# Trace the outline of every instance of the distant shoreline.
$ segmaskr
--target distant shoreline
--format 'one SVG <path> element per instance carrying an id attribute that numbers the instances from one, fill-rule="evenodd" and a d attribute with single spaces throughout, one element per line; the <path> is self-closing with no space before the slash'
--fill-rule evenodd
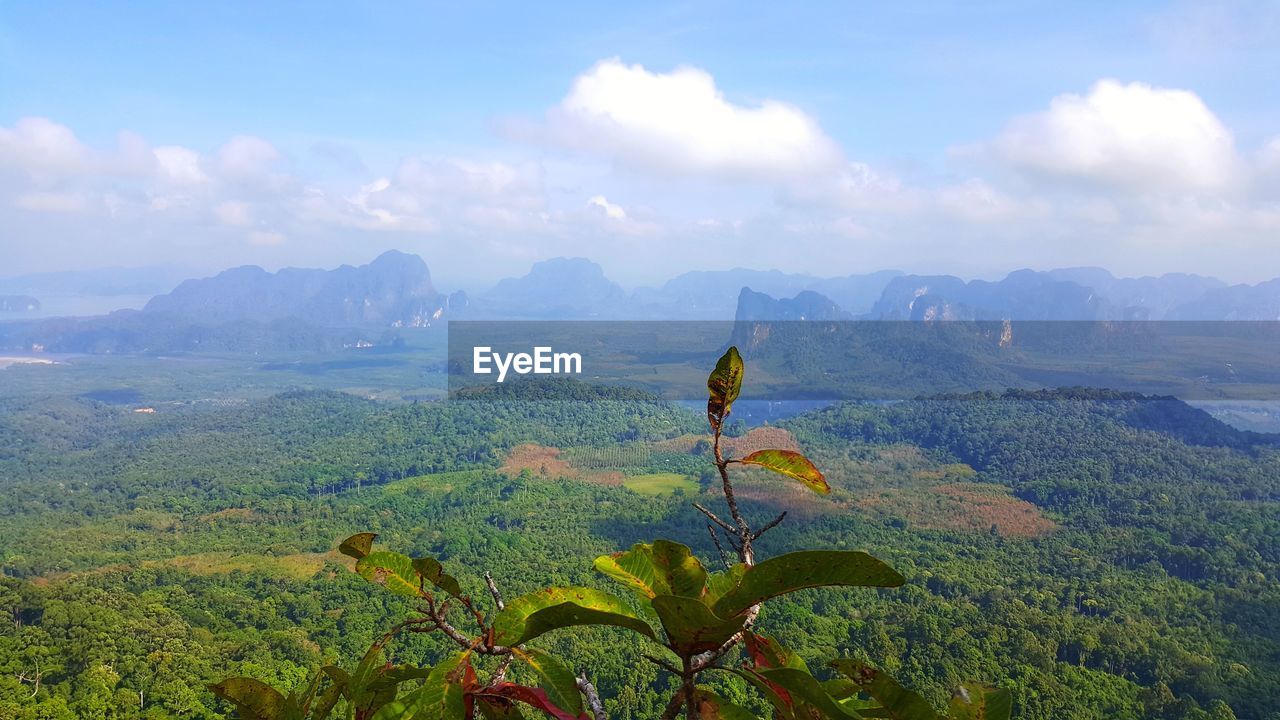
<path id="1" fill-rule="evenodd" d="M 0 356 L 0 369 L 1 369 L 17 364 L 36 364 L 47 365 L 60 364 L 55 361 L 50 359 L 26 356 Z"/>

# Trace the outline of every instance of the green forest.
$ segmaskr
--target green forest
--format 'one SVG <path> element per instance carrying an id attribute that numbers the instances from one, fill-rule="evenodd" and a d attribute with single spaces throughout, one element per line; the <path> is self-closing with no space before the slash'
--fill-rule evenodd
<path id="1" fill-rule="evenodd" d="M 719 568 L 723 551 L 694 502 L 722 514 L 723 498 L 705 413 L 631 391 L 561 381 L 542 382 L 537 393 L 496 392 L 454 402 L 377 402 L 334 391 L 291 391 L 242 404 L 169 406 L 156 411 L 48 390 L 5 393 L 0 409 L 0 718 L 222 718 L 236 715 L 208 686 L 236 676 L 303 693 L 323 665 L 353 666 L 386 631 L 413 611 L 412 600 L 367 583 L 339 542 L 359 532 L 377 533 L 379 548 L 438 559 L 468 592 L 483 596 L 488 572 L 509 599 L 552 585 L 618 591 L 591 561 L 663 538 L 686 548 L 706 568 Z M 957 687 L 975 680 L 1008 692 L 1016 718 L 1280 719 L 1280 440 L 1231 428 L 1174 399 L 1095 390 L 1064 389 L 930 397 L 888 404 L 845 402 L 764 427 L 725 423 L 725 451 L 740 457 L 766 446 L 803 451 L 825 474 L 826 496 L 761 469 L 738 468 L 737 504 L 757 529 L 785 511 L 787 518 L 755 542 L 763 558 L 801 551 L 867 552 L 901 574 L 902 587 L 815 588 L 764 603 L 754 627 L 787 646 L 828 685 L 841 677 L 833 658 L 882 669 L 936 708 L 947 707 Z M 539 637 L 538 646 L 588 676 L 610 718 L 659 718 L 680 682 L 648 656 L 648 640 L 618 627 L 576 627 Z M 437 633 L 399 633 L 380 649 L 395 666 L 442 667 L 458 648 Z M 772 713 L 766 699 L 740 675 L 719 672 L 707 680 L 715 693 L 759 717 Z"/>

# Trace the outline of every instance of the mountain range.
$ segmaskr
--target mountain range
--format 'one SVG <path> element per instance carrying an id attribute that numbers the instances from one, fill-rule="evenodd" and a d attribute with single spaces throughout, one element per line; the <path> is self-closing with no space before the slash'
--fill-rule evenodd
<path id="1" fill-rule="evenodd" d="M 347 265 L 331 270 L 286 268 L 272 274 L 256 266 L 244 266 L 224 271 L 211 278 L 185 280 L 169 293 L 155 296 L 141 311 L 146 315 L 214 324 L 245 320 L 263 322 L 295 318 L 323 326 L 368 325 L 387 327 L 428 327 L 443 318 L 451 299 L 435 290 L 426 264 L 419 256 L 388 250 L 367 265 L 355 267 Z"/>
<path id="2" fill-rule="evenodd" d="M 950 275 L 912 275 L 890 270 L 832 278 L 743 268 L 688 272 L 657 287 L 628 290 L 609 279 L 599 265 L 585 258 L 557 258 L 535 263 L 525 276 L 505 279 L 477 294 L 439 292 L 422 257 L 392 250 L 359 267 L 346 265 L 330 270 L 286 268 L 273 273 L 256 266 L 236 267 L 206 278 L 184 280 L 168 292 L 155 295 L 140 311 L 118 311 L 104 317 L 3 322 L 0 326 L 0 348 L 21 350 L 38 345 L 52 351 L 165 352 L 200 349 L 210 340 L 234 350 L 238 334 L 272 347 L 297 348 L 296 337 L 308 338 L 303 346 L 361 345 L 384 340 L 397 329 L 438 327 L 451 320 L 504 319 L 543 320 L 584 319 L 609 320 L 1053 320 L 1280 320 L 1280 278 L 1255 285 L 1230 286 L 1212 277 L 1175 273 L 1157 277 L 1117 278 L 1102 268 L 1069 268 L 1046 271 L 1018 270 L 997 281 L 966 280 Z M 82 278 L 45 276 L 0 280 L 0 288 L 30 287 L 71 282 L 106 283 L 107 277 L 89 274 Z M 123 280 L 141 281 L 127 272 Z"/>

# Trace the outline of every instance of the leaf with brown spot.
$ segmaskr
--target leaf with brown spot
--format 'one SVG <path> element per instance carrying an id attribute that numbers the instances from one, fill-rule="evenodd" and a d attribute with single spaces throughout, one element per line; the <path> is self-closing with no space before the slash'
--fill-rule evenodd
<path id="1" fill-rule="evenodd" d="M 795 451 L 776 449 L 767 449 L 753 452 L 738 461 L 747 465 L 755 465 L 796 480 L 820 494 L 829 494 L 830 487 L 821 471 L 804 455 Z"/>
<path id="2" fill-rule="evenodd" d="M 378 535 L 376 533 L 366 532 L 356 534 L 349 537 L 342 541 L 338 547 L 339 552 L 355 559 L 360 560 L 371 552 L 372 544 Z"/>
<path id="3" fill-rule="evenodd" d="M 722 426 L 725 417 L 730 414 L 732 404 L 739 396 L 744 375 L 744 364 L 736 346 L 731 346 L 718 361 L 707 382 L 709 394 L 707 405 L 707 418 L 713 430 L 719 430 Z"/>

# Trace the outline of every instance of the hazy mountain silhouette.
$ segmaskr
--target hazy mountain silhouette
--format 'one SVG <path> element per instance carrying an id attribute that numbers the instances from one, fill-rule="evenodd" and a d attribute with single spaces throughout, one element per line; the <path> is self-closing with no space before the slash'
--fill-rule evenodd
<path id="1" fill-rule="evenodd" d="M 345 265 L 333 270 L 286 268 L 272 274 L 256 266 L 245 266 L 227 270 L 211 278 L 184 281 L 170 293 L 154 297 L 142 310 L 146 315 L 171 317 L 212 324 L 243 320 L 264 322 L 294 318 L 319 326 L 375 325 L 387 327 L 426 327 L 440 320 L 448 307 L 449 299 L 434 289 L 426 262 L 416 255 L 390 250 L 366 265 L 356 267 Z"/>

